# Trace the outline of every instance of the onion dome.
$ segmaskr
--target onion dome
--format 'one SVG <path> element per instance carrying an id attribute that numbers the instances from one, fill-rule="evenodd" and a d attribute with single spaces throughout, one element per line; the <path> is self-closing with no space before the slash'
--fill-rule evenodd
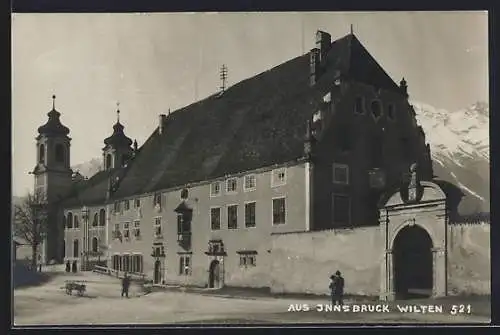
<path id="1" fill-rule="evenodd" d="M 132 145 L 133 141 L 124 134 L 124 126 L 120 123 L 119 118 L 119 116 L 120 112 L 118 108 L 117 113 L 117 122 L 114 124 L 113 129 L 113 134 L 109 137 L 104 140 L 104 143 L 109 146 L 118 147 L 122 147 L 124 146 L 129 147 Z"/>
<path id="2" fill-rule="evenodd" d="M 60 122 L 60 114 L 55 108 L 55 100 L 56 96 L 54 95 L 52 96 L 53 102 L 52 110 L 47 114 L 49 118 L 47 122 L 43 125 L 38 128 L 39 135 L 61 135 L 65 136 L 69 134 L 70 130 Z"/>

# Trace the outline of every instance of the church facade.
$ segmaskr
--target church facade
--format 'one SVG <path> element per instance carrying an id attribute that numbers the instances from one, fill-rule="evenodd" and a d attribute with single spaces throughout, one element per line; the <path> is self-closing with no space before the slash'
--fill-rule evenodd
<path id="1" fill-rule="evenodd" d="M 60 122 L 60 114 L 53 107 L 46 124 L 37 130 L 37 164 L 34 171 L 36 189 L 46 192 L 51 206 L 51 231 L 48 237 L 47 258 L 73 263 L 81 270 L 90 270 L 97 264 L 120 271 L 144 274 L 158 284 L 191 285 L 214 288 L 225 286 L 268 287 L 277 292 L 328 292 L 328 276 L 337 268 L 345 274 L 347 292 L 378 295 L 384 299 L 394 299 L 397 294 L 418 290 L 434 296 L 450 294 L 453 271 L 449 238 L 456 205 L 452 200 L 457 188 L 434 177 L 429 146 L 408 100 L 407 85 L 404 79 L 397 86 L 352 33 L 333 42 L 329 33 L 317 31 L 316 47 L 310 52 L 237 84 L 226 90 L 167 115 L 160 115 L 157 128 L 141 147 L 125 135 L 124 127 L 118 119 L 111 136 L 104 140 L 102 171 L 87 180 L 74 175 L 70 168 L 70 130 Z M 482 261 L 485 255 L 480 253 L 476 256 Z"/>

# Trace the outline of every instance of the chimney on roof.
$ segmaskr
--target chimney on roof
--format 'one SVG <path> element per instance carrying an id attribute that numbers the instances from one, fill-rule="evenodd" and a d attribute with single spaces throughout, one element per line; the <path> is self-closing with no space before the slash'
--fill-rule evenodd
<path id="1" fill-rule="evenodd" d="M 316 84 L 317 78 L 318 76 L 319 78 L 319 53 L 320 53 L 319 49 L 315 48 L 313 48 L 310 53 L 310 86 L 314 86 Z"/>
<path id="2" fill-rule="evenodd" d="M 318 30 L 316 33 L 316 48 L 320 50 L 319 51 L 320 62 L 323 66 L 326 61 L 327 56 L 329 49 L 330 51 L 331 43 L 331 36 L 330 34 L 323 31 Z"/>
<path id="3" fill-rule="evenodd" d="M 162 134 L 163 132 L 164 126 L 167 118 L 165 114 L 160 114 L 159 117 L 159 123 L 158 128 L 159 134 Z"/>

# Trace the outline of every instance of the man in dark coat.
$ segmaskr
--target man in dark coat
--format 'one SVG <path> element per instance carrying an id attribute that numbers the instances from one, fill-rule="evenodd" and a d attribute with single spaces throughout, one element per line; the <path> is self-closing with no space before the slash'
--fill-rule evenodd
<path id="1" fill-rule="evenodd" d="M 344 282 L 344 278 L 341 275 L 340 271 L 337 270 L 335 274 L 330 277 L 331 281 L 330 286 L 329 285 L 331 292 L 332 304 L 339 305 L 343 305 Z"/>
<path id="2" fill-rule="evenodd" d="M 121 295 L 123 298 L 124 294 L 127 298 L 129 297 L 128 294 L 130 283 L 130 277 L 125 272 L 124 277 L 122 280 L 122 290 Z"/>
<path id="3" fill-rule="evenodd" d="M 69 260 L 66 262 L 66 271 L 67 273 L 71 272 L 71 266 Z"/>

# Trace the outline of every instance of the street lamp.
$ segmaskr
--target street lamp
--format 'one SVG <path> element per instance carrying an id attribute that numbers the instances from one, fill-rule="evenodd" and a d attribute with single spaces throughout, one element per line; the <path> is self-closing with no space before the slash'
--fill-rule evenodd
<path id="1" fill-rule="evenodd" d="M 89 209 L 84 205 L 82 208 L 83 229 L 84 232 L 83 237 L 83 243 L 84 267 L 84 271 L 88 270 L 88 259 L 89 255 L 88 254 L 89 248 L 88 244 L 89 238 L 88 233 L 89 235 L 88 227 L 88 223 Z"/>

